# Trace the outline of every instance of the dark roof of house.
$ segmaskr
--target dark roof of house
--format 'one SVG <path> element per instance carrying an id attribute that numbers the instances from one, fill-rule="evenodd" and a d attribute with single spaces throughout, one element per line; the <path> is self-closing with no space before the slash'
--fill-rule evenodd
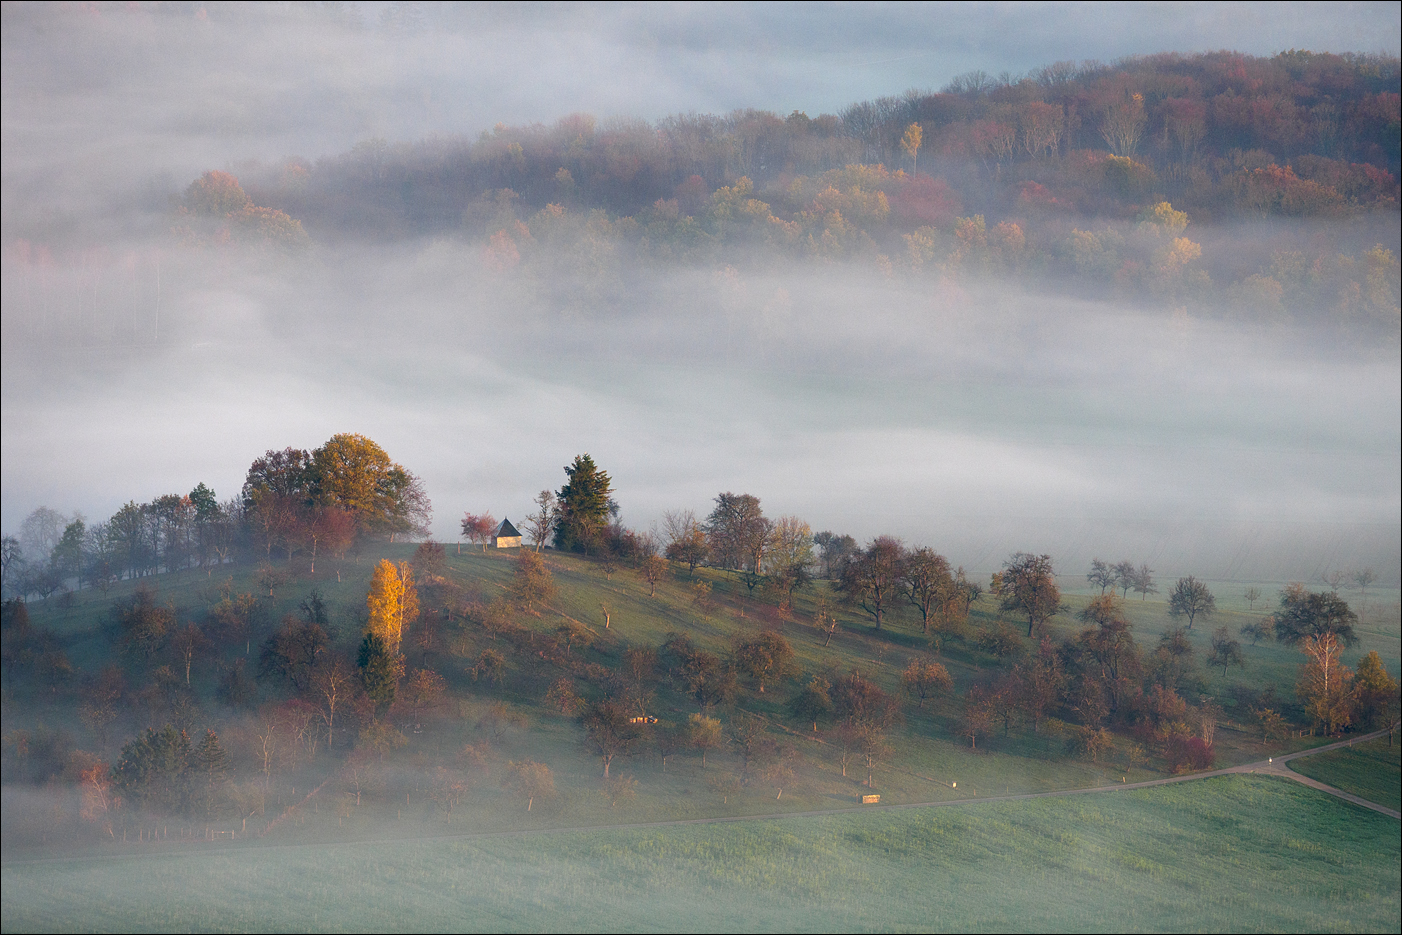
<path id="1" fill-rule="evenodd" d="M 503 519 L 496 533 L 496 537 L 520 537 L 521 535 L 511 523 L 508 519 Z"/>

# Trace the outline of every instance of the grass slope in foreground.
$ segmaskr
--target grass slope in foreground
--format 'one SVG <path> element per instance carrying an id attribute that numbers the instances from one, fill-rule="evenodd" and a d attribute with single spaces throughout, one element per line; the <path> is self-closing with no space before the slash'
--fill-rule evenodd
<path id="1" fill-rule="evenodd" d="M 1402 812 L 1402 745 L 1395 736 L 1390 745 L 1388 737 L 1353 746 L 1291 761 L 1288 767 L 1296 772 L 1393 809 Z"/>
<path id="2" fill-rule="evenodd" d="M 1295 784 L 1270 777 L 1233 776 L 1140 791 L 1026 801 L 660 828 L 577 831 L 484 839 L 449 839 L 253 849 L 191 855 L 13 864 L 3 867 L 3 929 L 39 930 L 846 930 L 1397 931 L 1399 926 L 1399 839 L 1396 821 Z"/>

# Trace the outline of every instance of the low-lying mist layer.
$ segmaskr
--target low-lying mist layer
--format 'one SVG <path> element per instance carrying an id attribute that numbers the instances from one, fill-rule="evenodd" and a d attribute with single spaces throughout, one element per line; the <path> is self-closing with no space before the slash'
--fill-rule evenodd
<path id="1" fill-rule="evenodd" d="M 645 13 L 583 14 L 340 8 L 191 13 L 96 5 L 87 16 L 18 5 L 5 8 L 3 525 L 11 531 L 37 505 L 98 515 L 203 481 L 227 498 L 258 453 L 350 431 L 372 436 L 425 480 L 444 539 L 467 508 L 518 517 L 572 455 L 588 450 L 614 475 L 627 522 L 645 529 L 669 509 L 705 511 L 718 490 L 744 490 L 819 527 L 933 544 L 970 568 L 989 572 L 1016 548 L 1051 553 L 1068 568 L 1108 555 L 1138 555 L 1165 572 L 1281 581 L 1370 565 L 1397 579 L 1399 396 L 1395 55 L 1169 53 L 1116 60 L 1019 64 L 1020 74 L 936 75 L 944 89 L 830 104 L 837 114 L 747 110 L 701 72 L 629 98 L 588 70 L 582 85 L 647 119 L 562 116 L 530 93 L 505 90 L 465 48 L 571 35 L 586 49 L 680 49 L 698 63 L 735 51 L 703 15 L 664 24 Z M 759 35 L 787 14 L 749 10 Z"/>
<path id="2" fill-rule="evenodd" d="M 457 515 L 469 508 L 518 518 L 573 454 L 588 450 L 611 472 L 627 522 L 645 528 L 669 508 L 705 511 L 718 490 L 745 490 L 763 498 L 767 509 L 863 537 L 892 534 L 935 545 L 971 568 L 994 568 L 1015 548 L 1046 551 L 1075 566 L 1095 555 L 1132 553 L 1172 570 L 1227 577 L 1310 578 L 1337 566 L 1397 567 L 1399 368 L 1396 358 L 1304 331 L 1281 331 L 1033 293 L 995 281 L 912 282 L 839 266 L 744 274 L 695 270 L 632 276 L 625 305 L 563 305 L 545 281 L 490 273 L 473 245 L 439 241 L 393 248 L 328 250 L 276 277 L 236 259 L 211 269 L 202 254 L 174 255 L 163 269 L 161 343 L 77 347 L 7 346 L 4 386 L 5 523 L 11 529 L 38 503 L 96 514 L 203 480 L 222 497 L 235 494 L 249 460 L 268 447 L 313 447 L 334 431 L 362 431 L 425 480 L 442 538 L 455 538 Z"/>
<path id="3" fill-rule="evenodd" d="M 251 931 L 377 929 L 392 931 L 562 930 L 803 931 L 902 927 L 970 931 L 1141 931 L 1389 928 L 1398 922 L 1396 822 L 1282 780 L 1232 777 L 1127 794 L 691 827 L 593 831 L 481 840 L 434 840 L 248 849 L 174 857 L 150 856 L 5 865 L 5 927 L 41 931 L 81 927 L 185 930 L 227 926 Z"/>

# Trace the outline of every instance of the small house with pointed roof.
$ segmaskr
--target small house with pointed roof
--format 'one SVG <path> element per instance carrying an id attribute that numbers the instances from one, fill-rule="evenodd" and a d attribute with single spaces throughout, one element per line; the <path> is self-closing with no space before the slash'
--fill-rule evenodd
<path id="1" fill-rule="evenodd" d="M 522 546 L 522 535 L 507 519 L 503 519 L 494 537 L 494 544 L 496 548 L 518 548 Z"/>

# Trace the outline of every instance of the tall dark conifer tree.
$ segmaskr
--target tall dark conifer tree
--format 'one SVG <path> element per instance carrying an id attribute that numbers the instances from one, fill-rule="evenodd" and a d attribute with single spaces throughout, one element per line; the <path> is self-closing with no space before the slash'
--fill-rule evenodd
<path id="1" fill-rule="evenodd" d="M 564 468 L 569 480 L 557 493 L 560 514 L 555 534 L 556 549 L 586 552 L 607 524 L 611 503 L 611 481 L 609 475 L 598 468 L 588 453 L 575 457 L 573 464 Z"/>

